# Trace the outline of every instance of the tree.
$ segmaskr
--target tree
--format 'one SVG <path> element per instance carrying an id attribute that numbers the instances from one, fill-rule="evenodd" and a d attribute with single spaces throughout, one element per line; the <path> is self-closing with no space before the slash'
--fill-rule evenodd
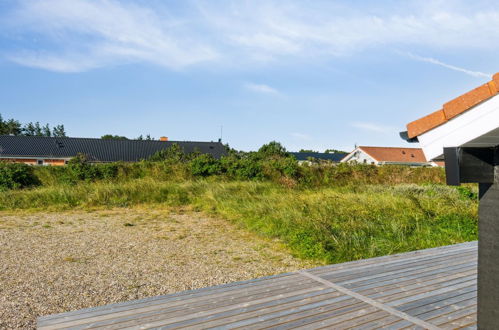
<path id="1" fill-rule="evenodd" d="M 0 135 L 20 135 L 22 132 L 22 126 L 19 121 L 12 119 L 11 119 L 4 121 L 0 113 Z"/>
<path id="2" fill-rule="evenodd" d="M 258 153 L 265 157 L 272 156 L 288 156 L 288 154 L 286 150 L 280 143 L 275 141 L 272 141 L 267 144 L 264 144 L 258 151 Z"/>
<path id="3" fill-rule="evenodd" d="M 30 136 L 35 136 L 36 134 L 36 130 L 35 125 L 31 122 L 27 123 L 22 129 L 23 134 L 21 135 Z"/>
<path id="4" fill-rule="evenodd" d="M 51 130 L 49 124 L 46 124 L 46 125 L 42 127 L 42 136 L 50 137 L 52 135 Z"/>
<path id="5" fill-rule="evenodd" d="M 106 140 L 128 140 L 128 138 L 124 136 L 113 135 L 111 134 L 107 134 L 102 136 L 101 135 L 101 139 Z"/>
<path id="6" fill-rule="evenodd" d="M 53 128 L 52 135 L 55 137 L 66 137 L 66 133 L 65 130 L 64 125 L 58 125 Z"/>
<path id="7" fill-rule="evenodd" d="M 36 122 L 34 126 L 35 130 L 35 136 L 44 136 L 42 130 L 42 129 L 39 122 Z"/>
<path id="8" fill-rule="evenodd" d="M 50 125 L 46 123 L 43 127 L 39 122 L 30 122 L 26 124 L 22 125 L 19 121 L 14 119 L 4 120 L 0 113 L 0 135 L 13 135 L 36 136 L 44 136 L 48 137 L 52 136 L 57 137 L 65 137 L 66 133 L 63 125 L 56 125 L 52 131 Z"/>
<path id="9" fill-rule="evenodd" d="M 149 159 L 151 161 L 164 161 L 166 160 L 171 161 L 176 163 L 181 162 L 186 160 L 187 158 L 183 149 L 183 148 L 179 146 L 179 145 L 175 143 L 173 144 L 167 148 L 159 151 L 152 155 Z"/>

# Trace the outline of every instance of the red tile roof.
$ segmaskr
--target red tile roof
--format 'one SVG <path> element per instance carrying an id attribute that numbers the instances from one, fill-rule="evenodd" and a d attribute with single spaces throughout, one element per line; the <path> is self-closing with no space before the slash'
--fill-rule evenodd
<path id="1" fill-rule="evenodd" d="M 427 161 L 422 149 L 418 148 L 409 148 L 387 147 L 380 147 L 360 146 L 358 147 L 368 154 L 376 160 L 380 162 L 390 162 L 413 163 L 423 163 L 427 162 Z"/>
<path id="2" fill-rule="evenodd" d="M 461 114 L 482 102 L 485 101 L 499 93 L 499 73 L 496 73 L 491 81 L 480 86 L 444 104 L 442 109 L 436 111 L 422 118 L 407 124 L 408 134 L 408 138 L 413 138 L 426 132 L 440 125 Z"/>

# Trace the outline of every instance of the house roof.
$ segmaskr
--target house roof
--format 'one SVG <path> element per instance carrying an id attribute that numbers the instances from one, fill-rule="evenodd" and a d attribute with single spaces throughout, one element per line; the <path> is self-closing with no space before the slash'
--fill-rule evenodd
<path id="1" fill-rule="evenodd" d="M 426 163 L 427 161 L 422 149 L 418 148 L 387 147 L 360 146 L 357 148 L 362 150 L 368 154 L 377 161 L 382 162 L 412 163 Z"/>
<path id="2" fill-rule="evenodd" d="M 302 152 L 289 152 L 299 161 L 305 161 L 309 159 L 309 158 L 313 158 L 321 160 L 328 160 L 334 162 L 339 162 L 347 155 L 343 153 L 324 153 Z"/>
<path id="3" fill-rule="evenodd" d="M 499 73 L 495 73 L 492 80 L 456 98 L 444 104 L 442 108 L 426 116 L 407 124 L 407 134 L 409 139 L 416 137 L 433 129 L 434 128 L 443 124 L 455 117 L 463 113 L 484 101 L 489 99 L 499 93 Z"/>
<path id="4" fill-rule="evenodd" d="M 91 138 L 71 138 L 24 136 L 18 136 L 2 135 L 0 138 L 0 157 L 37 157 L 70 158 L 75 156 L 79 153 L 83 153 L 90 157 L 91 160 L 101 162 L 126 161 L 138 161 L 149 157 L 158 151 L 166 149 L 175 143 L 179 145 L 187 154 L 197 150 L 202 153 L 212 154 L 214 157 L 219 158 L 227 153 L 222 143 L 216 142 L 165 141 L 127 140 L 111 140 Z"/>

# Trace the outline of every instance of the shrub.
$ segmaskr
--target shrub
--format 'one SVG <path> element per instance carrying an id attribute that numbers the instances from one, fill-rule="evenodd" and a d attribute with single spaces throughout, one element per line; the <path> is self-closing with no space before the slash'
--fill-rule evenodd
<path id="1" fill-rule="evenodd" d="M 67 169 L 66 178 L 70 183 L 74 183 L 77 181 L 91 181 L 99 178 L 98 168 L 89 163 L 89 160 L 87 156 L 83 154 L 79 154 L 68 162 Z"/>
<path id="2" fill-rule="evenodd" d="M 159 151 L 152 155 L 148 160 L 153 161 L 166 161 L 179 162 L 184 161 L 186 160 L 186 156 L 184 150 L 178 144 L 174 143 L 169 148 L 162 150 Z"/>
<path id="3" fill-rule="evenodd" d="M 265 176 L 270 179 L 277 180 L 283 177 L 290 178 L 296 178 L 298 174 L 298 162 L 292 157 L 274 156 L 270 158 L 263 161 L 263 167 Z"/>
<path id="4" fill-rule="evenodd" d="M 191 160 L 189 164 L 191 171 L 194 176 L 202 176 L 204 177 L 212 175 L 220 174 L 222 168 L 219 161 L 209 154 L 202 154 Z"/>
<path id="5" fill-rule="evenodd" d="M 15 189 L 23 188 L 33 186 L 40 184 L 40 182 L 33 172 L 33 167 L 25 164 L 17 163 L 10 163 L 0 162 L 0 190 Z"/>
<path id="6" fill-rule="evenodd" d="M 258 154 L 263 158 L 269 157 L 272 156 L 280 156 L 285 157 L 289 155 L 286 150 L 280 143 L 275 141 L 272 141 L 267 144 L 265 144 L 258 150 Z"/>
<path id="7" fill-rule="evenodd" d="M 242 153 L 237 154 L 232 154 L 226 157 L 222 157 L 220 161 L 223 172 L 231 179 L 245 180 L 262 179 L 264 178 L 262 165 L 254 153 Z"/>

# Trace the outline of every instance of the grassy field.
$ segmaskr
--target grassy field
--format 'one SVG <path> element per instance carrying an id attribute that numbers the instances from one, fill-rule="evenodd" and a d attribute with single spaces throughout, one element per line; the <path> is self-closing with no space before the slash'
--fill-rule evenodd
<path id="1" fill-rule="evenodd" d="M 180 182 L 161 181 L 149 177 L 121 182 L 84 182 L 74 185 L 52 185 L 29 189 L 4 191 L 0 193 L 0 210 L 59 210 L 126 207 L 152 204 L 175 208 L 181 207 L 229 220 L 264 237 L 279 238 L 299 257 L 334 263 L 438 246 L 473 240 L 477 239 L 477 200 L 475 187 L 454 188 L 438 184 L 415 184 L 383 185 L 361 184 L 312 188 L 261 181 L 230 181 L 203 179 Z"/>

